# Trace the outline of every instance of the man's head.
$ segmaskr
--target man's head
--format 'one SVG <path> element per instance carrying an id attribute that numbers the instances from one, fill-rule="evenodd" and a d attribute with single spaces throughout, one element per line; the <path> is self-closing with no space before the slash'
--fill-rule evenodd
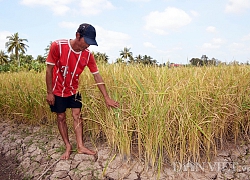
<path id="1" fill-rule="evenodd" d="M 85 41 L 88 45 L 95 45 L 99 46 L 98 45 L 95 39 L 96 37 L 96 33 L 95 28 L 91 25 L 86 23 L 82 23 L 84 24 L 81 24 L 77 30 L 77 33 L 79 33 L 81 38 L 82 37 L 83 37 Z"/>

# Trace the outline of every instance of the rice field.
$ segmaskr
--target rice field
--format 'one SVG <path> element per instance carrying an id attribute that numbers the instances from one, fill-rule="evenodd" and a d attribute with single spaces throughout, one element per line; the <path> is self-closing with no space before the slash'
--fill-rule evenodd
<path id="1" fill-rule="evenodd" d="M 191 67 L 184 67 L 174 68 L 133 65 L 112 64 L 108 65 L 100 64 L 99 69 L 111 97 L 120 103 L 120 109 L 107 109 L 101 94 L 96 86 L 92 76 L 87 68 L 82 74 L 79 89 L 82 95 L 84 127 L 84 135 L 90 137 L 93 141 L 104 140 L 116 151 L 124 155 L 124 158 L 135 158 L 143 162 L 146 166 L 161 169 L 163 165 L 173 162 L 198 162 L 205 159 L 209 161 L 227 141 L 236 143 L 249 141 L 250 123 L 250 98 L 249 94 L 250 66 Z M 21 72 L 17 73 L 0 73 L 0 99 L 1 117 L 10 119 L 16 122 L 34 125 L 55 125 L 55 115 L 51 113 L 46 101 L 45 71 L 41 73 L 31 72 Z M 72 117 L 68 114 L 69 125 L 72 126 Z"/>

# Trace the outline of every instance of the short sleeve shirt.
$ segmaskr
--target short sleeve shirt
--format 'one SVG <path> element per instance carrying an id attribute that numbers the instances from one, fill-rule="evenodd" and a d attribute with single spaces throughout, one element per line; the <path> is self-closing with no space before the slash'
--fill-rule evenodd
<path id="1" fill-rule="evenodd" d="M 62 97 L 67 97 L 76 94 L 78 88 L 79 82 L 79 77 L 83 70 L 87 66 L 92 74 L 98 73 L 98 69 L 94 58 L 91 52 L 87 49 L 79 52 L 75 52 L 70 45 L 70 40 L 57 40 L 52 43 L 50 49 L 48 56 L 46 60 L 46 64 L 54 65 L 53 72 L 53 78 L 52 82 L 53 88 L 53 94 Z"/>

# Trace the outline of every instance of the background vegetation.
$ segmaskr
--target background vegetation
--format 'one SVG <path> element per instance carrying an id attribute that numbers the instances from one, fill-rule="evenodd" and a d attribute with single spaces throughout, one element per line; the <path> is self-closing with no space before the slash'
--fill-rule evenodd
<path id="1" fill-rule="evenodd" d="M 14 33 L 14 34 L 6 37 L 7 41 L 5 45 L 7 50 L 7 54 L 4 50 L 0 50 L 0 72 L 11 72 L 28 71 L 33 70 L 37 72 L 41 72 L 45 67 L 45 63 L 49 50 L 51 41 L 45 49 L 44 55 L 39 55 L 35 58 L 31 55 L 26 55 L 27 48 L 30 47 L 25 43 L 29 40 L 20 38 L 18 33 Z M 120 51 L 120 57 L 117 58 L 114 63 L 118 63 L 134 65 L 136 64 L 158 66 L 162 67 L 163 66 L 171 67 L 188 66 L 207 66 L 230 65 L 236 65 L 243 64 L 238 61 L 234 60 L 233 62 L 226 63 L 214 58 L 210 59 L 205 55 L 202 55 L 201 58 L 193 58 L 189 60 L 189 64 L 178 64 L 169 61 L 162 64 L 160 64 L 154 59 L 148 55 L 140 55 L 133 56 L 133 54 L 128 47 L 124 47 L 124 49 Z M 109 63 L 109 58 L 107 54 L 98 52 L 93 52 L 95 58 L 98 63 Z M 248 60 L 246 65 L 249 65 Z"/>
<path id="2" fill-rule="evenodd" d="M 124 158 L 135 158 L 144 163 L 146 167 L 154 167 L 160 170 L 163 165 L 173 162 L 197 162 L 205 159 L 209 161 L 226 142 L 243 143 L 248 142 L 250 124 L 249 119 L 250 100 L 249 91 L 250 66 L 233 63 L 229 66 L 216 63 L 207 63 L 203 60 L 195 65 L 188 65 L 176 68 L 168 68 L 172 65 L 159 65 L 154 61 L 146 61 L 146 54 L 144 60 L 139 61 L 140 57 L 132 58 L 132 54 L 127 48 L 121 51 L 121 57 L 115 64 L 107 64 L 107 54 L 94 53 L 98 63 L 100 72 L 104 79 L 111 97 L 120 102 L 121 106 L 119 109 L 107 109 L 98 88 L 94 84 L 93 78 L 87 69 L 83 72 L 79 90 L 83 96 L 84 135 L 90 137 L 96 143 L 105 141 L 118 152 L 124 155 Z M 16 57 L 15 53 L 8 56 L 1 50 L 0 98 L 1 118 L 10 119 L 18 123 L 26 123 L 34 125 L 55 125 L 55 117 L 50 111 L 45 99 L 46 93 L 44 63 L 47 54 L 38 57 L 34 60 L 31 56 L 20 53 Z M 71 116 L 68 115 L 68 121 L 72 122 Z"/>
<path id="3" fill-rule="evenodd" d="M 248 140 L 250 123 L 249 118 L 250 99 L 249 94 L 249 66 L 192 67 L 171 68 L 151 66 L 115 64 L 110 65 L 100 64 L 99 69 L 109 90 L 109 94 L 122 105 L 119 109 L 107 109 L 99 91 L 95 85 L 91 74 L 86 70 L 82 76 L 79 89 L 83 96 L 84 135 L 90 137 L 96 142 L 103 140 L 109 143 L 109 145 L 126 157 L 136 157 L 147 165 L 160 168 L 163 164 L 177 161 L 184 162 L 191 161 L 195 162 L 205 158 L 209 160 L 228 141 L 234 142 Z M 1 97 L 0 102 L 1 116 L 22 123 L 27 123 L 35 125 L 54 124 L 55 118 L 50 111 L 45 99 L 46 92 L 45 85 L 45 72 L 38 73 L 31 70 L 31 72 L 7 73 L 2 73 L 0 77 Z M 70 126 L 72 121 L 71 116 L 67 115 Z"/>

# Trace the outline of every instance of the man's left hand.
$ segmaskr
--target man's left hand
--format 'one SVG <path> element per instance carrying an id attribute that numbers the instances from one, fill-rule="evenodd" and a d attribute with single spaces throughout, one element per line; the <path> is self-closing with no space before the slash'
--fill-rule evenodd
<path id="1" fill-rule="evenodd" d="M 119 107 L 119 103 L 108 97 L 105 97 L 105 101 L 108 108 L 109 107 L 118 108 Z"/>

